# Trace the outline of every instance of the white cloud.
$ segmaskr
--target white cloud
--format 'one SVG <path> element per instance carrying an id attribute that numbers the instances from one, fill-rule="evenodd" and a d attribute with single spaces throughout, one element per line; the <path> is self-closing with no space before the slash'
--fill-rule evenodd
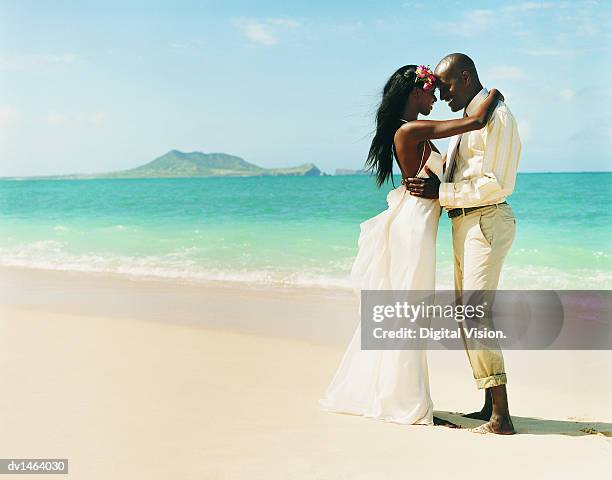
<path id="1" fill-rule="evenodd" d="M 531 48 L 529 49 L 518 49 L 517 52 L 527 55 L 538 56 L 573 56 L 589 52 L 585 49 L 573 49 L 539 48 Z"/>
<path id="2" fill-rule="evenodd" d="M 433 25 L 436 32 L 440 34 L 465 36 L 470 37 L 475 36 L 493 27 L 495 19 L 495 13 L 491 10 L 480 9 L 467 12 L 462 15 L 458 21 L 454 22 L 438 22 Z"/>
<path id="3" fill-rule="evenodd" d="M 43 118 L 44 123 L 45 123 L 51 126 L 59 126 L 64 124 L 67 122 L 68 118 L 66 115 L 57 113 L 52 113 L 45 115 Z"/>
<path id="4" fill-rule="evenodd" d="M 77 60 L 77 55 L 70 53 L 63 53 L 59 54 L 0 54 L 0 69 L 5 70 L 22 70 L 32 68 L 42 67 L 51 65 L 70 64 Z"/>
<path id="5" fill-rule="evenodd" d="M 297 21 L 293 19 L 283 18 L 272 18 L 267 20 L 267 23 L 278 26 L 292 28 L 296 28 L 300 26 L 301 24 Z"/>
<path id="6" fill-rule="evenodd" d="M 559 91 L 558 94 L 561 99 L 565 101 L 570 101 L 575 97 L 576 93 L 574 90 L 567 88 Z"/>
<path id="7" fill-rule="evenodd" d="M 15 124 L 14 123 L 18 116 L 17 110 L 13 107 L 0 107 L 0 127 L 6 127 L 10 125 Z"/>
<path id="8" fill-rule="evenodd" d="M 73 116 L 74 120 L 80 123 L 87 125 L 101 125 L 108 120 L 108 113 L 104 112 L 81 112 L 83 113 L 78 113 Z"/>
<path id="9" fill-rule="evenodd" d="M 351 35 L 363 31 L 366 27 L 366 23 L 360 20 L 361 21 L 350 22 L 334 23 L 322 26 L 330 32 L 343 35 L 346 34 Z M 374 24 L 378 27 L 383 26 L 389 22 L 381 20 L 376 20 Z"/>
<path id="10" fill-rule="evenodd" d="M 499 65 L 485 72 L 485 77 L 487 81 L 492 80 L 520 80 L 525 78 L 526 76 L 523 70 L 518 67 L 506 65 Z"/>
<path id="11" fill-rule="evenodd" d="M 475 23 L 482 24 L 490 22 L 493 18 L 494 12 L 490 10 L 478 9 L 480 10 L 475 10 L 469 13 L 468 12 L 468 17 L 472 19 Z"/>
<path id="12" fill-rule="evenodd" d="M 246 37 L 253 42 L 264 45 L 275 45 L 278 41 L 277 37 L 272 33 L 266 25 L 261 23 L 255 22 L 250 22 L 244 26 L 243 32 Z"/>
<path id="13" fill-rule="evenodd" d="M 99 125 L 105 123 L 108 119 L 110 115 L 106 112 L 100 111 L 98 112 L 93 112 L 82 114 L 82 119 L 87 123 L 94 125 Z"/>
<path id="14" fill-rule="evenodd" d="M 591 37 L 596 35 L 599 33 L 599 29 L 597 25 L 594 21 L 589 18 L 583 18 L 576 27 L 576 36 L 582 36 Z"/>
<path id="15" fill-rule="evenodd" d="M 510 12 L 515 11 L 529 11 L 545 9 L 549 9 L 553 7 L 553 3 L 549 2 L 521 2 L 521 3 L 510 5 L 503 7 L 503 10 Z"/>
<path id="16" fill-rule="evenodd" d="M 606 10 L 597 2 L 582 1 L 579 5 L 567 4 L 563 5 L 557 17 L 560 23 L 564 25 L 568 32 L 578 37 L 592 37 L 599 34 L 601 25 L 605 26 L 609 21 Z"/>
<path id="17" fill-rule="evenodd" d="M 289 29 L 294 29 L 301 26 L 300 22 L 289 18 L 271 18 L 263 20 L 243 18 L 236 21 L 244 36 L 253 43 L 261 45 L 270 46 L 277 44 L 282 33 Z"/>

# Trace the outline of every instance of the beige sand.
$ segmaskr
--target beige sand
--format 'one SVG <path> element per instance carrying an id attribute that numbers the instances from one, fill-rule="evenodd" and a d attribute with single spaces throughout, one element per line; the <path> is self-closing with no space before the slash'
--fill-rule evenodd
<path id="1" fill-rule="evenodd" d="M 500 437 L 441 427 L 399 426 L 353 416 L 320 412 L 316 403 L 333 374 L 356 322 L 352 294 L 340 291 L 248 288 L 236 285 L 201 285 L 129 280 L 107 276 L 1 269 L 0 366 L 4 380 L 0 397 L 0 457 L 68 457 L 72 479 L 369 479 L 471 477 L 495 471 L 498 478 L 576 478 L 590 475 L 608 477 L 612 471 L 612 352 L 507 352 L 511 409 L 520 435 Z M 482 396 L 474 387 L 464 352 L 430 352 L 432 394 L 438 411 L 464 411 L 478 407 Z"/>

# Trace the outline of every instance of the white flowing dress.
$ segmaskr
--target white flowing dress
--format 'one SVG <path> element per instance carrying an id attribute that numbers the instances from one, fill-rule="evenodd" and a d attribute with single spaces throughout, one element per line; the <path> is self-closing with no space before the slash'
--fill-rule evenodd
<path id="1" fill-rule="evenodd" d="M 410 195 L 403 185 L 389 192 L 387 197 L 388 209 L 362 223 L 358 245 L 358 253 L 351 270 L 351 279 L 356 290 L 434 290 L 436 258 L 435 244 L 441 208 L 437 199 L 427 199 Z M 326 411 L 358 415 L 401 424 L 433 424 L 433 403 L 430 396 L 428 368 L 426 350 L 361 350 L 361 326 L 359 322 L 337 371 L 319 404 Z M 443 161 L 440 154 L 432 150 L 425 164 L 441 178 Z M 422 167 L 417 175 L 422 178 L 428 177 Z"/>

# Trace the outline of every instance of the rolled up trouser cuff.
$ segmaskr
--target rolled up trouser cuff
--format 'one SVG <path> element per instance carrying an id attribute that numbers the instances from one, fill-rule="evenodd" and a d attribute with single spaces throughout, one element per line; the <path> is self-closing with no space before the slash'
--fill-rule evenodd
<path id="1" fill-rule="evenodd" d="M 476 383 L 478 389 L 483 389 L 507 384 L 507 377 L 505 373 L 500 373 L 502 374 L 497 374 L 482 378 L 475 379 Z"/>

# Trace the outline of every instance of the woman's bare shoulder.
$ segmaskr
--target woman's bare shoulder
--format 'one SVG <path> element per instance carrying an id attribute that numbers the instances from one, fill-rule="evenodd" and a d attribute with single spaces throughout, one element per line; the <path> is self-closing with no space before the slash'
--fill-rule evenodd
<path id="1" fill-rule="evenodd" d="M 396 132 L 394 138 L 397 143 L 399 141 L 405 144 L 413 143 L 415 140 L 412 135 L 413 127 L 408 123 L 404 123 Z"/>

